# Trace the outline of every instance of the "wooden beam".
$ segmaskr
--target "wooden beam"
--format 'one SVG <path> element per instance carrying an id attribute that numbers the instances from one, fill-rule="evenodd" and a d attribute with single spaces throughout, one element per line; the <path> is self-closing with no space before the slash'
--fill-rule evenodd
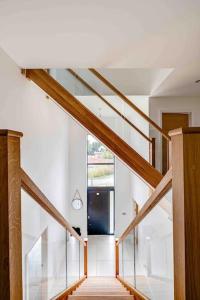
<path id="1" fill-rule="evenodd" d="M 106 85 L 113 91 L 125 102 L 134 110 L 144 119 L 151 125 L 159 131 L 162 135 L 164 137 L 168 140 L 170 140 L 170 136 L 163 131 L 162 128 L 161 128 L 152 120 L 142 111 L 131 101 L 123 94 L 112 84 L 103 76 L 96 70 L 92 68 L 88 69 Z"/>
<path id="2" fill-rule="evenodd" d="M 68 231 L 77 239 L 84 245 L 85 245 L 84 241 L 76 232 L 72 227 L 70 224 L 60 213 L 53 205 L 32 180 L 25 172 L 22 168 L 21 171 L 21 185 L 22 187 L 36 202 L 49 214 L 61 225 Z"/>
<path id="3" fill-rule="evenodd" d="M 200 226 L 200 142 L 200 128 L 184 128 L 175 130 L 170 132 L 172 140 L 172 156 L 173 178 L 172 182 L 173 192 L 173 202 L 174 252 L 174 282 L 175 300 L 195 300 L 200 299 Z"/>
<path id="4" fill-rule="evenodd" d="M 143 158 L 122 139 L 113 131 L 107 126 L 97 117 L 88 109 L 82 104 L 61 85 L 45 71 L 40 69 L 27 69 L 26 72 L 26 76 L 32 80 L 60 105 L 65 111 L 69 113 L 81 124 L 86 128 L 103 143 L 116 155 L 122 160 L 133 170 L 145 181 L 151 186 L 155 188 L 161 180 L 162 176 L 159 171 L 152 167 L 150 163 Z"/>
<path id="5" fill-rule="evenodd" d="M 117 114 L 127 123 L 150 143 L 152 143 L 152 140 L 147 136 L 136 126 L 123 114 L 119 111 L 111 104 L 107 100 L 107 99 L 100 94 L 93 88 L 80 76 L 74 71 L 71 69 L 67 69 L 68 72 L 72 75 L 84 85 L 85 85 L 87 89 L 88 89 L 94 94 L 98 97 L 109 107 Z"/>
<path id="6" fill-rule="evenodd" d="M 169 169 L 169 170 L 161 181 L 158 185 L 155 190 L 147 201 L 139 211 L 135 218 L 134 219 L 127 228 L 121 236 L 118 241 L 118 245 L 122 240 L 124 240 L 129 233 L 145 218 L 147 214 L 151 212 L 151 211 L 158 203 L 169 190 L 171 188 L 172 184 L 172 169 Z"/>
<path id="7" fill-rule="evenodd" d="M 0 299 L 13 300 L 20 300 L 23 298 L 22 287 L 22 248 L 21 225 L 21 199 L 20 154 L 20 137 L 22 137 L 22 133 L 6 130 L 0 130 Z"/>

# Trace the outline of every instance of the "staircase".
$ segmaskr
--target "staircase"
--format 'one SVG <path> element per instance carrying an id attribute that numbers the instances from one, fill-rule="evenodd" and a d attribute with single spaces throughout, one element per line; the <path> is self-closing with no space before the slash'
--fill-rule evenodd
<path id="1" fill-rule="evenodd" d="M 93 277 L 86 279 L 76 291 L 74 291 L 72 295 L 68 296 L 68 300 L 93 300 L 97 299 L 112 300 L 129 300 L 134 299 L 132 295 L 127 290 L 116 278 L 108 277 Z"/>
<path id="2" fill-rule="evenodd" d="M 159 184 L 163 177 L 158 170 L 157 170 L 135 150 L 121 137 L 100 119 L 90 110 L 85 106 L 69 92 L 56 80 L 51 76 L 44 70 L 38 69 L 29 69 L 25 71 L 26 77 L 32 80 L 36 84 L 52 98 L 62 109 L 68 113 L 84 127 L 105 145 L 120 159 L 132 170 L 150 186 L 154 188 Z"/>

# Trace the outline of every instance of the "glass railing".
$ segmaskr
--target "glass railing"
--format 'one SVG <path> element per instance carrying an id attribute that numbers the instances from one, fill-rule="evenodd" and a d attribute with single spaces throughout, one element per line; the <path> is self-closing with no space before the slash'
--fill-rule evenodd
<path id="1" fill-rule="evenodd" d="M 174 299 L 174 295 L 173 288 L 174 284 L 173 261 L 173 238 L 172 201 L 172 192 L 170 189 L 162 199 L 151 211 L 125 238 L 120 244 L 120 252 L 119 267 L 120 271 L 119 274 L 124 280 L 134 287 L 145 296 L 153 300 L 169 300 Z"/>
<path id="2" fill-rule="evenodd" d="M 97 79 L 88 69 L 80 69 L 72 70 L 86 82 L 90 84 L 96 91 L 90 89 L 84 84 L 67 69 L 53 69 L 49 71 L 51 75 L 55 79 L 78 100 L 117 134 L 140 155 L 148 161 L 151 161 L 150 154 L 151 140 L 149 137 L 149 124 L 136 112 L 129 107 L 127 103 L 126 103 L 107 88 L 102 87 L 102 82 Z M 148 113 L 148 97 L 131 97 L 131 101 L 136 102 L 147 115 Z M 101 96 L 100 98 L 97 94 Z"/>
<path id="3" fill-rule="evenodd" d="M 62 292 L 72 284 L 78 280 L 83 276 L 83 259 L 84 261 L 83 251 L 84 245 L 77 239 L 73 236 L 23 190 L 22 191 L 22 200 L 21 204 L 22 210 L 22 245 L 23 285 L 23 299 L 28 300 L 38 299 L 43 300 L 51 299 Z"/>

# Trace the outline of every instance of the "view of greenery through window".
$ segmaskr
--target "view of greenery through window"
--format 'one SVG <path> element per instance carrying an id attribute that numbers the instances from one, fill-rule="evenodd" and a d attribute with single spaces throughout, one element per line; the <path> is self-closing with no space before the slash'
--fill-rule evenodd
<path id="1" fill-rule="evenodd" d="M 89 187 L 94 186 L 114 186 L 114 157 L 112 153 L 103 145 L 93 137 L 90 135 L 88 135 L 88 185 Z"/>

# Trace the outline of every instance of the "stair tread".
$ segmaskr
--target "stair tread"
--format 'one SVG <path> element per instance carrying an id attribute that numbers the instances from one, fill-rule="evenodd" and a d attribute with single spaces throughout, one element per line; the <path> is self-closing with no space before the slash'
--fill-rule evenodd
<path id="1" fill-rule="evenodd" d="M 100 291 L 96 292 L 98 291 L 77 291 L 72 294 L 74 295 L 98 295 L 96 294 L 105 295 L 129 295 L 131 294 L 127 291 L 104 291 L 98 292 Z"/>
<path id="2" fill-rule="evenodd" d="M 133 300 L 134 298 L 130 294 L 126 288 L 115 278 L 105 278 L 98 277 L 94 278 L 89 278 L 84 281 L 73 293 L 73 294 L 68 297 L 69 300 L 87 300 L 85 299 L 93 300 L 97 299 L 112 300 Z"/>
<path id="3" fill-rule="evenodd" d="M 102 295 L 104 296 L 100 295 L 87 295 L 81 296 L 71 295 L 67 297 L 69 298 L 67 299 L 76 300 L 86 300 L 88 299 L 93 300 L 97 299 L 112 300 L 112 299 L 115 300 L 133 300 L 133 296 L 129 295 Z"/>

